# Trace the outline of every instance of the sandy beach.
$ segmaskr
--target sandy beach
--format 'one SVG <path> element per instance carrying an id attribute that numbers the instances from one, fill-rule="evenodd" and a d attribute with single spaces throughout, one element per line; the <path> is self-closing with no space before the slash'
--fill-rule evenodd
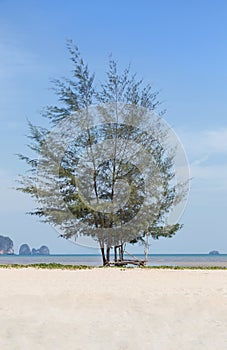
<path id="1" fill-rule="evenodd" d="M 26 269 L 0 269 L 1 282 L 0 293 L 0 350 L 19 350 L 36 349 L 59 350 L 63 349 L 72 350 L 114 350 L 139 349 L 143 350 L 208 349 L 215 349 L 223 350 L 227 349 L 227 271 L 195 270 L 109 269 L 76 270 L 72 271 L 62 270 L 41 270 L 30 268 Z"/>

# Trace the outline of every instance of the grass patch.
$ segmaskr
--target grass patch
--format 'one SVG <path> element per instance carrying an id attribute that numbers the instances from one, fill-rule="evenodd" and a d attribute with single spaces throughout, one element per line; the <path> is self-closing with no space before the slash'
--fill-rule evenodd
<path id="1" fill-rule="evenodd" d="M 74 270 L 91 269 L 95 267 L 96 266 L 78 265 L 67 265 L 55 263 L 41 263 L 37 264 L 4 264 L 0 265 L 0 268 L 6 268 L 4 269 L 10 268 L 8 269 L 15 268 L 13 269 L 27 268 L 46 269 L 50 270 L 54 269 L 69 270 Z"/>
<path id="2" fill-rule="evenodd" d="M 226 270 L 227 268 L 227 267 L 223 266 L 171 266 L 163 265 L 161 266 L 144 266 L 139 268 L 144 269 L 163 269 L 180 270 Z"/>
<path id="3" fill-rule="evenodd" d="M 41 269 L 56 270 L 60 269 L 61 270 L 88 270 L 96 268 L 113 269 L 111 268 L 119 269 L 122 271 L 129 269 L 139 268 L 140 269 L 158 269 L 185 270 L 227 270 L 227 267 L 219 266 L 169 266 L 165 265 L 159 266 L 152 266 L 136 267 L 128 266 L 130 267 L 114 266 L 109 267 L 103 266 L 99 266 L 77 265 L 67 265 L 55 263 L 42 263 L 38 264 L 0 264 L 0 268 L 5 269 L 11 269 L 32 268 Z"/>

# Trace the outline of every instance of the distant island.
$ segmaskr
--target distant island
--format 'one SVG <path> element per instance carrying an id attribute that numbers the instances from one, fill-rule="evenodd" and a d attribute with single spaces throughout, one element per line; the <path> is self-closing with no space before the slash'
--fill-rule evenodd
<path id="1" fill-rule="evenodd" d="M 209 255 L 219 255 L 220 254 L 219 251 L 215 250 L 213 250 L 209 252 Z"/>
<path id="2" fill-rule="evenodd" d="M 10 255 L 14 254 L 13 243 L 13 242 L 9 237 L 5 236 L 0 236 L 0 255 L 4 255 L 5 254 Z"/>
<path id="3" fill-rule="evenodd" d="M 37 249 L 33 248 L 31 250 L 28 244 L 22 244 L 20 247 L 19 251 L 19 255 L 49 255 L 50 253 L 49 249 L 48 247 L 44 245 Z"/>
<path id="4" fill-rule="evenodd" d="M 32 248 L 31 250 L 28 244 L 22 244 L 20 247 L 19 251 L 19 255 L 49 255 L 50 253 L 49 249 L 47 246 L 43 245 L 39 248 L 38 249 Z M 6 236 L 1 236 L 0 234 L 0 255 L 14 255 L 14 244 L 11 238 Z"/>

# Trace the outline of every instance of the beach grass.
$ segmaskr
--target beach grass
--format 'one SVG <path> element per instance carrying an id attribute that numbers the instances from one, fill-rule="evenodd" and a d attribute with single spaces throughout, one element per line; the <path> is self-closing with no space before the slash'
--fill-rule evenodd
<path id="1" fill-rule="evenodd" d="M 136 267 L 128 266 L 130 267 L 114 266 L 109 267 L 105 266 L 101 266 L 79 265 L 67 265 L 55 263 L 40 263 L 36 264 L 0 264 L 0 269 L 11 269 L 34 268 L 38 269 L 59 270 L 88 270 L 96 268 L 112 269 L 115 268 L 122 270 L 138 268 L 141 269 L 160 269 L 183 270 L 226 270 L 227 268 L 227 267 L 223 266 L 170 266 L 166 265 L 156 266 L 144 266 Z"/>
<path id="2" fill-rule="evenodd" d="M 36 264 L 0 264 L 0 268 L 11 269 L 31 268 L 42 269 L 49 269 L 47 270 L 58 269 L 66 270 L 91 269 L 95 267 L 96 266 L 78 265 L 67 265 L 55 263 L 40 263 Z"/>

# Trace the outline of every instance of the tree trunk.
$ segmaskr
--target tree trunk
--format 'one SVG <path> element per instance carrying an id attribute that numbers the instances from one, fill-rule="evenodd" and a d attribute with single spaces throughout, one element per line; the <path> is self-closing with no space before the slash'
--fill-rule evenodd
<path id="1" fill-rule="evenodd" d="M 114 246 L 114 261 L 117 262 L 117 250 L 118 246 Z"/>
<path id="2" fill-rule="evenodd" d="M 147 265 L 148 261 L 149 247 L 149 241 L 148 230 L 146 231 L 146 235 L 145 250 L 145 265 Z"/>
<path id="3" fill-rule="evenodd" d="M 114 260 L 115 262 L 119 261 L 123 261 L 124 256 L 123 258 L 124 253 L 123 244 L 119 244 L 121 245 L 114 246 Z M 118 259 L 118 255 L 119 253 L 119 257 Z"/>
<path id="4" fill-rule="evenodd" d="M 124 255 L 123 245 L 122 243 L 120 246 L 120 259 L 122 262 L 124 258 L 123 253 Z"/>
<path id="5" fill-rule="evenodd" d="M 110 261 L 110 247 L 107 247 L 106 252 L 106 265 L 108 265 Z"/>
<path id="6" fill-rule="evenodd" d="M 104 267 L 106 264 L 106 260 L 104 247 L 100 247 L 102 256 L 103 264 Z"/>

